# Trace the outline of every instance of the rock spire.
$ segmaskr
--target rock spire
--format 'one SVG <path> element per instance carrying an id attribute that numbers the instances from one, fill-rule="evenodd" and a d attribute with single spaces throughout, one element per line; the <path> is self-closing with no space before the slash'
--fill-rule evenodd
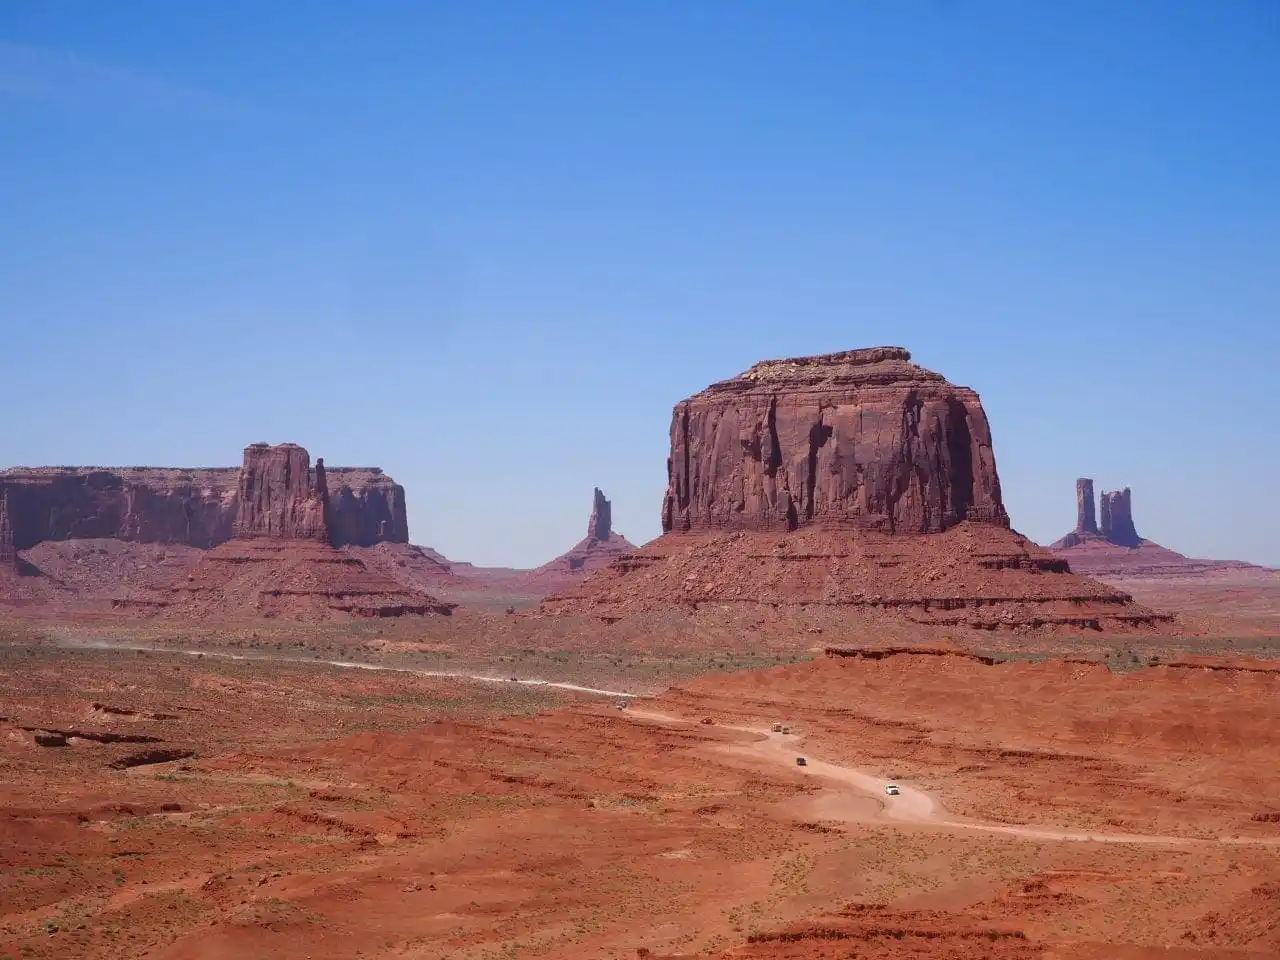
<path id="1" fill-rule="evenodd" d="M 1096 517 L 1093 480 L 1088 478 L 1080 478 L 1076 480 L 1077 521 L 1075 529 L 1075 534 L 1099 534 Z"/>
<path id="2" fill-rule="evenodd" d="M 611 503 L 597 486 L 594 490 L 592 511 L 590 515 L 587 533 L 587 539 L 601 542 L 608 542 L 612 531 L 611 514 Z"/>
<path id="3" fill-rule="evenodd" d="M 1100 532 L 1102 537 L 1112 543 L 1122 546 L 1131 547 L 1136 546 L 1142 541 L 1136 531 L 1132 516 L 1131 495 L 1130 487 L 1118 491 L 1104 492 L 1101 497 L 1100 508 L 1101 521 Z"/>

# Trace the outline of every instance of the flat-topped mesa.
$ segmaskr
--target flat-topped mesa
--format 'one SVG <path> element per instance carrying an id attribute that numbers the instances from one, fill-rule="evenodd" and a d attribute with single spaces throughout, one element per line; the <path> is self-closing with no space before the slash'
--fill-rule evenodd
<path id="1" fill-rule="evenodd" d="M 1119 491 L 1103 492 L 1101 496 L 1100 507 L 1101 520 L 1100 533 L 1107 541 L 1121 546 L 1132 547 L 1139 545 L 1142 541 L 1138 535 L 1132 518 L 1131 495 L 1130 487 Z"/>
<path id="2" fill-rule="evenodd" d="M 603 494 L 599 488 L 594 488 L 593 503 L 588 525 L 587 536 L 588 540 L 607 542 L 612 531 L 611 520 L 611 503 Z"/>
<path id="3" fill-rule="evenodd" d="M 43 541 L 107 538 L 134 542 L 176 544 L 208 548 L 232 539 L 239 510 L 238 486 L 241 467 L 186 468 L 146 467 L 16 467 L 0 470 L 0 492 L 8 493 L 10 518 L 16 550 L 29 549 Z M 403 487 L 377 467 L 328 467 L 326 473 L 330 499 L 330 531 L 335 545 L 372 546 L 380 542 L 408 543 L 406 499 Z"/>
<path id="4" fill-rule="evenodd" d="M 329 503 L 323 460 L 318 460 L 315 472 L 311 470 L 309 453 L 303 447 L 289 443 L 274 446 L 257 442 L 245 448 L 238 486 L 238 509 L 234 529 L 235 539 L 266 538 L 284 540 L 303 540 L 330 541 L 328 518 Z"/>
<path id="5" fill-rule="evenodd" d="M 1093 480 L 1088 478 L 1079 478 L 1076 482 L 1077 514 L 1077 521 L 1074 533 L 1078 535 L 1091 534 L 1095 535 L 1099 533 L 1096 517 Z"/>
<path id="6" fill-rule="evenodd" d="M 16 570 L 18 565 L 17 555 L 14 543 L 13 531 L 8 510 L 8 500 L 7 491 L 0 491 L 0 573 Z"/>
<path id="7" fill-rule="evenodd" d="M 970 519 L 1007 526 L 988 423 L 977 394 L 911 362 L 909 350 L 899 347 L 877 347 L 823 355 L 759 362 L 737 377 L 716 383 L 675 406 L 672 419 L 669 482 L 662 509 L 663 532 L 730 530 L 785 531 L 810 525 L 845 526 L 895 533 L 937 533 Z"/>

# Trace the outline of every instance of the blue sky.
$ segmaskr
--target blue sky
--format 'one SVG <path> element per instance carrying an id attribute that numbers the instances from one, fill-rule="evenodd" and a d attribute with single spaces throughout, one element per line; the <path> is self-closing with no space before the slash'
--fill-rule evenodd
<path id="1" fill-rule="evenodd" d="M 1045 542 L 1073 526 L 1075 476 L 1132 487 L 1138 531 L 1182 552 L 1280 564 L 1280 6 L 1271 0 L 778 2 L 339 3 L 6 2 L 0 6 L 0 377 L 7 394 L 0 463 L 233 464 L 247 442 L 296 440 L 333 464 L 379 464 L 407 487 L 413 540 L 479 563 L 537 564 L 583 535 L 594 484 L 612 497 L 616 528 L 638 542 L 657 535 L 671 405 L 760 359 L 887 343 L 908 346 L 920 362 L 980 391 L 991 421 L 1007 505 L 1018 529 Z"/>

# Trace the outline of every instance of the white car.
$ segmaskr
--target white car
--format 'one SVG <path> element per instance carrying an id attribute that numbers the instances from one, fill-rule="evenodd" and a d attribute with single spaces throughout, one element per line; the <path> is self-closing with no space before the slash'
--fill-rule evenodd
<path id="1" fill-rule="evenodd" d="M 896 784 L 890 783 L 885 786 L 885 791 L 887 795 L 894 796 L 900 795 L 900 789 Z"/>

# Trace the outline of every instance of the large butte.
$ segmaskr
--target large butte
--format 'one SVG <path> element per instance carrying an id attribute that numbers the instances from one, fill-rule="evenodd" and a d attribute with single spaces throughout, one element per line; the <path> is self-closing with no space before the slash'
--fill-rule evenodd
<path id="1" fill-rule="evenodd" d="M 543 602 L 544 613 L 591 613 L 611 621 L 640 612 L 706 609 L 832 612 L 951 630 L 1143 630 L 1168 620 L 1135 605 L 1125 593 L 1070 573 L 1068 564 L 1011 530 L 1002 498 L 990 427 L 977 394 L 911 362 L 907 349 L 878 347 L 764 362 L 675 404 L 671 421 L 667 488 L 660 511 L 664 536 Z"/>

